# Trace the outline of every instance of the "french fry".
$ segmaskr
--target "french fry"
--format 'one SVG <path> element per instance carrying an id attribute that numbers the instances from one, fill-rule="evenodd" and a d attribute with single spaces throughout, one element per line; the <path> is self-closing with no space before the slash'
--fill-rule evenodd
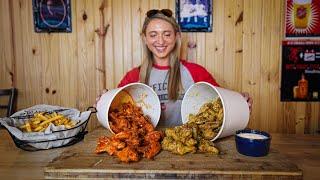
<path id="1" fill-rule="evenodd" d="M 25 127 L 26 127 L 27 132 L 32 132 L 32 130 L 29 122 L 27 122 Z"/>
<path id="2" fill-rule="evenodd" d="M 19 126 L 20 129 L 25 129 L 26 128 L 26 124 Z"/>
<path id="3" fill-rule="evenodd" d="M 37 117 L 41 118 L 40 119 L 45 121 L 49 119 L 48 118 L 39 113 L 38 115 L 37 113 Z"/>
<path id="4" fill-rule="evenodd" d="M 68 129 L 72 128 L 73 127 L 68 124 L 67 124 L 64 126 Z"/>
<path id="5" fill-rule="evenodd" d="M 35 125 L 39 124 L 41 121 L 40 119 L 36 118 L 35 118 L 31 120 L 31 123 Z"/>
<path id="6" fill-rule="evenodd" d="M 20 129 L 25 132 L 41 132 L 43 131 L 52 123 L 56 126 L 62 125 L 66 128 L 68 129 L 73 127 L 74 125 L 75 127 L 75 123 L 71 120 L 62 115 L 55 112 L 49 114 L 45 112 L 40 112 L 33 115 L 35 116 L 26 121 L 24 125 L 19 126 Z"/>
<path id="7" fill-rule="evenodd" d="M 40 131 L 40 130 L 44 128 L 42 126 L 38 126 L 33 130 L 36 132 Z"/>
<path id="8" fill-rule="evenodd" d="M 58 115 L 58 116 L 48 119 L 40 123 L 40 126 L 44 126 L 43 125 L 54 121 L 59 119 L 63 117 L 62 115 Z"/>

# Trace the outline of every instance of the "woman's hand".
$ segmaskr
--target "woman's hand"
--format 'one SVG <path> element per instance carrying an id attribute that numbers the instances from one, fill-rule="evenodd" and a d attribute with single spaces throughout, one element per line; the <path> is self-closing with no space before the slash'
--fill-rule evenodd
<path id="1" fill-rule="evenodd" d="M 96 100 L 94 104 L 93 103 L 93 107 L 95 107 L 96 109 L 97 103 L 100 99 L 102 95 L 108 91 L 108 89 L 103 89 L 101 94 L 99 94 L 96 98 Z"/>
<path id="2" fill-rule="evenodd" d="M 240 94 L 242 94 L 242 95 L 246 100 L 249 106 L 250 114 L 252 110 L 252 108 L 253 100 L 250 96 L 248 92 L 244 92 Z"/>

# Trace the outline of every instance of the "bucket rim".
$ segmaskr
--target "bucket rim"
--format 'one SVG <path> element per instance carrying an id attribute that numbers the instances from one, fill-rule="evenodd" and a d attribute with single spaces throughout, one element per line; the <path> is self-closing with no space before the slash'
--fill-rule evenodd
<path id="1" fill-rule="evenodd" d="M 159 122 L 161 114 L 161 108 L 160 101 L 157 94 L 155 92 L 151 87 L 143 83 L 137 82 L 134 83 L 130 83 L 122 87 L 118 88 L 116 88 L 117 90 L 114 94 L 111 99 L 112 100 L 108 102 L 107 107 L 109 107 L 106 111 L 107 121 L 107 123 L 106 123 L 110 132 L 113 134 L 115 134 L 110 126 L 109 122 L 109 118 L 108 118 L 110 107 L 114 99 L 120 92 L 131 86 L 136 86 L 134 85 L 142 86 L 149 90 L 156 98 L 155 98 L 157 102 L 155 103 L 159 104 L 160 110 L 160 114 L 156 121 L 155 125 L 156 127 Z M 152 119 L 150 123 L 153 125 L 152 121 Z M 127 93 L 131 96 L 129 92 Z"/>
<path id="2" fill-rule="evenodd" d="M 187 91 L 186 90 L 185 97 L 189 92 L 190 90 L 196 86 L 198 86 L 202 84 L 204 84 L 212 88 L 218 95 L 218 96 L 221 100 L 223 108 L 223 121 L 219 131 L 216 136 L 212 139 L 209 141 L 215 141 L 220 136 L 222 132 L 224 127 L 225 127 L 225 119 L 226 115 L 225 106 L 224 100 L 223 100 L 221 95 L 219 91 L 217 90 L 216 86 L 213 85 L 207 82 L 201 81 L 199 82 L 197 82 L 190 86 Z M 189 121 L 188 120 L 184 122 L 182 123 L 185 124 Z M 182 111 L 182 107 L 181 105 L 181 109 Z"/>

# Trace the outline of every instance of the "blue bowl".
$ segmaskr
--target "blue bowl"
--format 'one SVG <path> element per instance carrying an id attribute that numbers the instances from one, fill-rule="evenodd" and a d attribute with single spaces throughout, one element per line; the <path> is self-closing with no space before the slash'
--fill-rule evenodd
<path id="1" fill-rule="evenodd" d="M 263 131 L 262 131 L 246 129 L 244 130 L 240 130 L 236 132 L 235 139 L 237 151 L 242 154 L 248 156 L 259 157 L 267 155 L 269 151 L 271 138 L 270 134 L 267 133 Z M 249 136 L 257 136 L 263 137 L 264 135 L 264 138 L 245 137 L 243 133 L 250 133 L 249 134 Z"/>

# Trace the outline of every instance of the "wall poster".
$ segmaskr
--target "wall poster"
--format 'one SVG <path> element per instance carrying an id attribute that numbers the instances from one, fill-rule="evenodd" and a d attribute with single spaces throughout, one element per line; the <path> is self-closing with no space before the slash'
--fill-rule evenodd
<path id="1" fill-rule="evenodd" d="M 283 41 L 282 52 L 282 65 L 281 88 L 281 101 L 320 101 L 320 41 Z"/>
<path id="2" fill-rule="evenodd" d="M 182 32 L 212 32 L 212 0 L 176 0 L 176 17 L 179 24 Z"/>
<path id="3" fill-rule="evenodd" d="M 33 0 L 33 8 L 34 22 L 35 32 L 71 32 L 72 27 L 71 26 L 71 13 L 70 0 Z"/>
<path id="4" fill-rule="evenodd" d="M 285 31 L 285 37 L 288 38 L 309 38 L 320 37 L 320 0 L 286 0 L 286 8 Z"/>

